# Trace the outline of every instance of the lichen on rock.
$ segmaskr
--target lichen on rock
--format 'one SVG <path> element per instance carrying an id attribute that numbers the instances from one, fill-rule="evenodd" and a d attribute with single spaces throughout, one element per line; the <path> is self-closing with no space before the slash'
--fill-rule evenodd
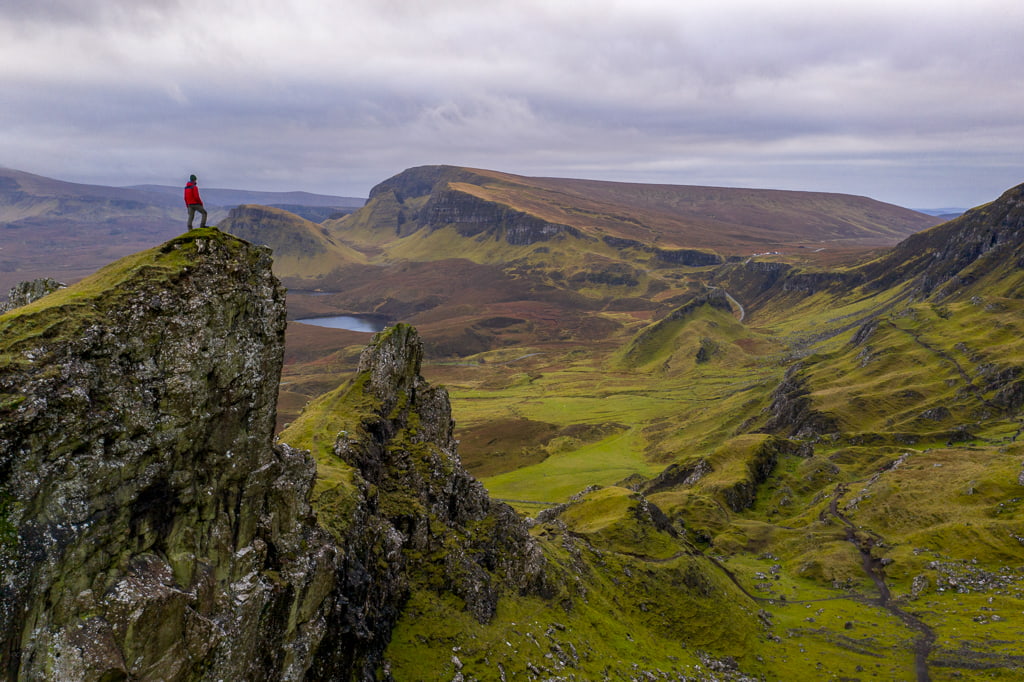
<path id="1" fill-rule="evenodd" d="M 0 314 L 28 304 L 52 292 L 65 287 L 66 285 L 51 278 L 41 278 L 34 280 L 22 282 L 10 289 L 7 302 L 0 302 Z"/>
<path id="2" fill-rule="evenodd" d="M 398 566 L 402 570 L 378 582 L 391 585 L 391 602 L 402 605 L 411 589 L 421 587 L 455 593 L 479 622 L 487 622 L 494 614 L 500 594 L 549 594 L 544 556 L 525 524 L 507 505 L 491 501 L 484 487 L 462 468 L 453 431 L 450 402 L 446 390 L 429 385 L 419 373 L 424 347 L 414 328 L 401 323 L 378 334 L 362 354 L 356 378 L 309 408 L 311 415 L 322 409 L 362 406 L 358 420 L 337 437 L 331 456 L 353 468 L 357 489 L 351 493 L 357 501 L 353 513 L 359 522 L 333 523 L 325 509 L 319 512 L 324 523 L 350 529 L 342 546 L 367 546 L 365 531 L 368 525 L 389 549 L 388 571 Z M 309 445 L 300 437 L 301 424 L 282 434 L 282 439 L 304 448 Z"/>

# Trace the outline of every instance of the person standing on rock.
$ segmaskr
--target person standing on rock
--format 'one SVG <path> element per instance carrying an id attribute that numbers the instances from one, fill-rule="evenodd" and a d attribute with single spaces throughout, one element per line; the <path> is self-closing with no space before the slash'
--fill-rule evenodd
<path id="1" fill-rule="evenodd" d="M 200 228 L 206 228 L 207 213 L 199 193 L 197 182 L 197 176 L 193 174 L 190 178 L 184 189 L 184 200 L 188 210 L 188 229 L 192 231 L 195 212 L 201 213 L 201 223 Z"/>

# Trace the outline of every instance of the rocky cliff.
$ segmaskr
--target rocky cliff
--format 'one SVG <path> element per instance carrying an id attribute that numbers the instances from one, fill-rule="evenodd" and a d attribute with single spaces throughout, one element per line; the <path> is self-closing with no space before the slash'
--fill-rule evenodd
<path id="1" fill-rule="evenodd" d="M 910 236 L 885 256 L 859 269 L 871 287 L 877 289 L 889 287 L 904 281 L 913 281 L 917 296 L 921 298 L 934 294 L 938 298 L 948 297 L 970 285 L 979 277 L 1007 267 L 1019 268 L 1024 260 L 1022 239 L 1024 223 L 1024 184 L 1008 190 L 996 200 L 976 208 L 949 222 Z"/>
<path id="2" fill-rule="evenodd" d="M 285 319 L 284 293 L 270 273 L 269 252 L 205 229 L 117 263 L 81 283 L 0 317 L 3 364 L 0 368 L 0 484 L 3 536 L 0 545 L 0 626 L 4 679 L 42 680 L 191 679 L 300 679 L 323 633 L 337 550 L 316 523 L 305 500 L 316 470 L 307 454 L 272 444 L 277 378 L 281 368 Z"/>
<path id="3" fill-rule="evenodd" d="M 483 198 L 457 188 L 460 182 L 472 187 L 475 183 L 486 182 L 486 177 L 469 169 L 445 166 L 429 166 L 410 169 L 375 186 L 370 193 L 370 202 L 382 212 L 380 204 L 397 205 L 400 216 L 396 228 L 396 235 L 404 236 L 423 227 L 434 230 L 452 225 L 462 237 L 476 237 L 485 236 L 504 241 L 513 246 L 520 246 L 567 237 L 586 238 L 580 230 L 569 225 L 550 221 L 503 203 Z"/>
<path id="4" fill-rule="evenodd" d="M 331 529 L 345 553 L 344 598 L 336 601 L 332 622 L 346 624 L 328 632 L 330 642 L 312 679 L 337 679 L 323 672 L 346 667 L 345 657 L 355 635 L 364 641 L 356 647 L 364 662 L 363 676 L 372 679 L 374 665 L 380 663 L 392 628 L 411 592 L 418 589 L 455 596 L 480 624 L 492 620 L 501 594 L 549 596 L 552 592 L 543 554 L 518 516 L 506 505 L 490 501 L 485 489 L 462 468 L 457 450 L 448 396 L 444 389 L 430 386 L 419 374 L 424 347 L 416 332 L 409 325 L 398 325 L 378 334 L 361 356 L 357 377 L 312 404 L 298 421 L 283 433 L 280 439 L 316 451 L 326 432 L 335 434 L 317 455 L 325 475 L 314 502 L 323 523 Z"/>
<path id="5" fill-rule="evenodd" d="M 547 221 L 540 218 L 495 202 L 481 199 L 469 193 L 455 190 L 438 191 L 431 197 L 420 215 L 420 221 L 432 229 L 437 229 L 451 224 L 462 237 L 475 237 L 483 235 L 503 240 L 514 246 L 522 246 L 564 237 L 584 238 L 583 232 L 571 226 Z"/>
<path id="6" fill-rule="evenodd" d="M 543 556 L 518 517 L 507 506 L 494 504 L 458 461 L 447 394 L 419 377 L 422 344 L 412 327 L 400 326 L 380 335 L 363 355 L 357 378 L 339 390 L 347 402 L 329 416 L 353 424 L 349 430 L 316 435 L 331 440 L 326 471 L 345 470 L 349 484 L 309 504 L 318 471 L 309 452 L 274 442 L 275 402 L 283 355 L 284 292 L 271 272 L 270 252 L 212 229 L 198 230 L 112 265 L 85 281 L 0 316 L 0 642 L 4 680 L 315 680 L 376 679 L 391 632 L 411 589 L 419 586 L 456 595 L 479 622 L 491 618 L 501 592 L 543 595 L 549 591 Z"/>
<path id="7" fill-rule="evenodd" d="M 11 288 L 6 302 L 0 302 L 0 314 L 28 304 L 52 292 L 62 288 L 66 285 L 51 278 L 43 278 L 19 283 Z"/>

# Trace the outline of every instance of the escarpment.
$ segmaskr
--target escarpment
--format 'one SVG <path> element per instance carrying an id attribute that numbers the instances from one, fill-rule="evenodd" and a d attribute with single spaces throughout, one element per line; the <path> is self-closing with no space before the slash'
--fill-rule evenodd
<path id="1" fill-rule="evenodd" d="M 1006 266 L 1021 268 L 1022 228 L 1024 224 L 1024 184 L 1008 190 L 995 201 L 975 208 L 951 221 L 908 237 L 884 257 L 866 265 L 860 269 L 872 289 L 883 289 L 903 281 L 914 280 L 917 296 L 923 298 L 932 295 L 939 299 L 949 297 L 973 283 L 977 278 Z"/>
<path id="2" fill-rule="evenodd" d="M 335 416 L 353 425 L 347 431 L 316 434 L 316 441 L 332 439 L 325 474 L 307 451 L 274 442 L 276 399 L 283 355 L 285 293 L 271 272 L 270 252 L 215 230 L 196 230 L 147 252 L 114 263 L 92 277 L 0 317 L 0 645 L 3 679 L 318 680 L 376 679 L 393 628 L 411 591 L 425 589 L 456 595 L 479 622 L 491 619 L 501 594 L 550 594 L 545 558 L 521 519 L 507 506 L 493 502 L 459 462 L 447 393 L 419 376 L 423 347 L 414 329 L 401 325 L 381 333 L 363 355 L 357 377 L 337 391 L 346 398 Z M 314 485 L 322 493 L 334 470 L 348 472 L 336 496 L 313 495 Z"/>
<path id="3" fill-rule="evenodd" d="M 435 229 L 451 224 L 462 237 L 491 236 L 497 239 L 504 239 L 508 244 L 521 246 L 568 236 L 578 238 L 585 238 L 581 231 L 568 225 L 550 222 L 524 212 L 490 201 L 482 200 L 468 193 L 454 189 L 435 193 L 425 207 L 421 217 L 421 222 Z"/>

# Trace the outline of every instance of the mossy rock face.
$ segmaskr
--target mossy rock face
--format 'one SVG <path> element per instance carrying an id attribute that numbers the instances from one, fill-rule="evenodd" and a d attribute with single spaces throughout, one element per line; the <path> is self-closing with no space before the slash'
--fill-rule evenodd
<path id="1" fill-rule="evenodd" d="M 348 670 L 359 679 L 373 679 L 394 626 L 405 615 L 407 602 L 440 600 L 481 627 L 494 619 L 502 599 L 528 597 L 550 600 L 556 590 L 548 561 L 523 520 L 507 505 L 491 501 L 482 485 L 465 472 L 458 455 L 448 395 L 444 389 L 429 385 L 419 373 L 424 349 L 415 328 L 400 324 L 379 333 L 361 355 L 356 377 L 317 400 L 279 437 L 282 441 L 314 451 L 318 472 L 313 501 L 320 523 L 333 535 L 344 555 L 332 626 L 321 646 L 311 679 L 338 679 L 337 671 Z"/>
<path id="2" fill-rule="evenodd" d="M 0 302 L 0 314 L 28 304 L 50 293 L 66 286 L 66 285 L 51 278 L 43 278 L 20 283 L 11 289 L 6 302 Z"/>
<path id="3" fill-rule="evenodd" d="M 115 263 L 83 281 L 0 316 L 0 394 L 24 398 L 0 402 L 0 573 L 3 577 L 0 610 L 2 677 L 9 679 L 277 679 L 309 667 L 319 639 L 335 574 L 335 548 L 316 525 L 306 501 L 313 478 L 312 462 L 305 453 L 272 444 L 277 384 L 282 361 L 285 318 L 284 293 L 271 273 L 269 253 L 212 229 L 197 230 L 154 249 Z"/>

